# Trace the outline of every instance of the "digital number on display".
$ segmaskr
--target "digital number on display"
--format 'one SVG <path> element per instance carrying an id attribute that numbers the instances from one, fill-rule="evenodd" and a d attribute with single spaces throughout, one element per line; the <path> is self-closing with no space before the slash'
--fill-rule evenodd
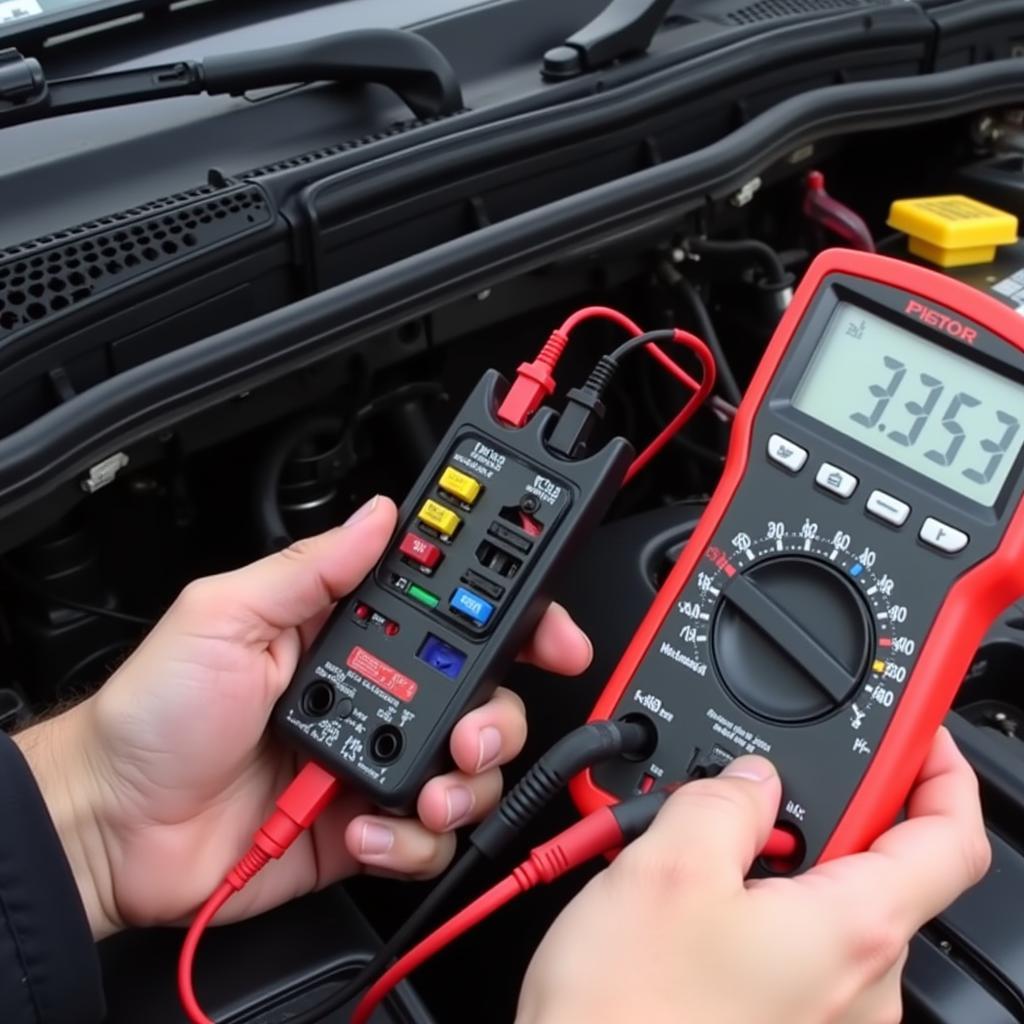
<path id="1" fill-rule="evenodd" d="M 1024 388 L 1004 376 L 959 356 L 850 303 L 840 303 L 794 398 L 795 408 L 981 504 L 992 506 L 1024 442 Z"/>

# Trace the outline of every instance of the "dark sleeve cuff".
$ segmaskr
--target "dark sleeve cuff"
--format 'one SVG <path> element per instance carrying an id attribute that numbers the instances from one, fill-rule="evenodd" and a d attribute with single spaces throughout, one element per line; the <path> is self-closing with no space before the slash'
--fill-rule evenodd
<path id="1" fill-rule="evenodd" d="M 0 1016 L 6 1024 L 96 1024 L 105 1013 L 98 957 L 77 887 L 44 802 L 27 763 L 12 740 L 0 732 Z"/>

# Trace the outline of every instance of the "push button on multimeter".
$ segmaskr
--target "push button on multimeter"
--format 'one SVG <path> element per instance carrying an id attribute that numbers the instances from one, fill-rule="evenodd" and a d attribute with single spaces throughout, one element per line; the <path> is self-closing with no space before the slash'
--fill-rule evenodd
<path id="1" fill-rule="evenodd" d="M 858 484 L 858 480 L 856 476 L 829 463 L 823 463 L 819 469 L 816 478 L 816 483 L 822 488 L 844 499 L 849 498 L 854 492 Z"/>
<path id="2" fill-rule="evenodd" d="M 965 548 L 969 539 L 967 534 L 932 517 L 927 517 L 924 522 L 919 533 L 920 540 L 932 547 L 950 554 L 957 553 Z"/>
<path id="3" fill-rule="evenodd" d="M 908 504 L 880 490 L 876 490 L 871 493 L 866 504 L 866 510 L 872 515 L 894 526 L 901 526 L 907 521 L 911 510 Z"/>
<path id="4" fill-rule="evenodd" d="M 796 473 L 800 471 L 806 463 L 808 456 L 808 451 L 786 438 L 778 434 L 773 434 L 769 439 L 767 449 L 769 458 L 791 472 Z"/>

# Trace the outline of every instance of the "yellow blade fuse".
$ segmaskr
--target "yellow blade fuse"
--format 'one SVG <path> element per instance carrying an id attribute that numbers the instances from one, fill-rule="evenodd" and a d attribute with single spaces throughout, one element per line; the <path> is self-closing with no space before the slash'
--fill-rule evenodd
<path id="1" fill-rule="evenodd" d="M 947 195 L 899 200 L 892 204 L 888 221 L 889 226 L 908 235 L 908 246 L 911 253 L 934 264 L 947 268 L 988 263 L 995 261 L 997 246 L 1017 243 L 1018 221 L 1016 216 L 963 195 Z"/>

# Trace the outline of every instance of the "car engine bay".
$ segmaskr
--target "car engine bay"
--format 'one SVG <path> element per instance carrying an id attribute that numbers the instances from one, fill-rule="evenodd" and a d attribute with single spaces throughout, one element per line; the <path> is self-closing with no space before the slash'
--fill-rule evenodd
<path id="1" fill-rule="evenodd" d="M 520 666 L 510 682 L 529 707 L 531 740 L 508 780 L 586 714 L 687 540 L 722 473 L 733 415 L 800 278 L 818 252 L 840 245 L 925 263 L 890 224 L 892 203 L 912 197 L 965 196 L 1024 218 L 1024 137 L 1024 7 L 994 4 L 780 3 L 778 24 L 728 19 L 762 5 L 721 2 L 674 6 L 650 56 L 622 62 L 564 99 L 531 103 L 501 42 L 489 63 L 465 40 L 493 17 L 487 36 L 498 37 L 509 3 L 432 18 L 424 32 L 451 61 L 464 85 L 459 106 L 412 119 L 382 86 L 281 90 L 225 109 L 201 130 L 214 133 L 217 120 L 274 118 L 276 154 L 250 147 L 229 162 L 209 157 L 182 126 L 94 121 L 101 144 L 70 155 L 45 121 L 0 129 L 0 138 L 39 152 L 0 173 L 0 593 L 0 725 L 9 730 L 99 688 L 191 579 L 239 566 L 338 523 L 376 492 L 402 498 L 434 451 L 455 411 L 488 367 L 510 376 L 575 308 L 613 305 L 649 330 L 677 325 L 704 339 L 719 365 L 715 397 L 615 499 L 610 515 L 585 546 L 558 595 L 595 642 L 595 663 L 580 680 L 555 681 Z M 906 1020 L 912 1024 L 1024 1022 L 1024 927 L 1014 909 L 1024 891 L 1024 597 L 995 624 L 964 681 L 948 724 L 979 776 L 996 861 L 989 877 L 915 938 L 905 979 Z M 232 1022 L 283 1021 L 396 927 L 429 887 L 363 878 L 212 936 L 207 950 L 209 1003 Z M 423 969 L 390 1009 L 394 1021 L 456 1020 L 467 991 L 489 1000 L 495 1021 L 513 1019 L 518 985 L 535 944 L 582 878 L 573 876 L 482 927 L 476 939 Z M 180 1021 L 172 989 L 173 933 L 123 934 L 105 945 L 111 1021 Z M 684 397 L 650 360 L 628 362 L 610 398 L 605 432 L 647 442 L 672 416 Z M 1024 243 L 1008 244 L 986 263 L 942 270 L 1024 314 Z M 597 356 L 624 340 L 615 325 L 595 322 L 580 329 L 560 371 L 563 382 L 581 382 Z M 188 148 L 163 199 L 150 166 L 113 202 L 99 162 L 121 151 L 120 177 L 132 178 L 132 159 L 166 161 L 179 145 Z M 138 42 L 129 23 L 87 57 L 54 53 L 62 74 L 117 67 Z M 305 103 L 324 140 L 299 151 L 282 127 Z M 551 43 L 605 5 L 579 2 L 537 33 Z M 533 77 L 544 46 L 524 33 L 513 47 Z M 772 44 L 716 38 L 716 31 L 773 31 Z M 547 811 L 538 835 L 572 819 L 567 800 Z M 947 7 L 949 50 L 935 41 Z M 34 52 L 30 33 L 10 44 Z"/>

